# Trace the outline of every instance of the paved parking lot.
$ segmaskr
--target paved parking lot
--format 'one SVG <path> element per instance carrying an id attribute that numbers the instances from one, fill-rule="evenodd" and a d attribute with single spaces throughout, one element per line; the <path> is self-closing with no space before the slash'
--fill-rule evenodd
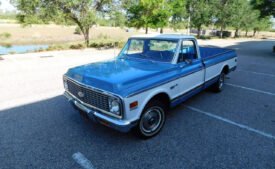
<path id="1" fill-rule="evenodd" d="M 226 46 L 236 49 L 239 55 L 238 62 L 238 70 L 228 76 L 223 93 L 216 94 L 209 91 L 205 91 L 193 97 L 181 105 L 170 111 L 165 127 L 159 135 L 149 140 L 140 140 L 132 134 L 123 134 L 102 126 L 86 121 L 70 106 L 62 95 L 62 75 L 68 67 L 108 58 L 114 51 L 101 51 L 91 50 L 30 54 L 22 56 L 6 57 L 0 63 L 0 169 L 21 168 L 67 168 L 111 169 L 130 168 L 167 169 L 219 168 L 230 169 L 242 168 L 253 169 L 275 169 L 275 56 L 272 52 L 272 39 L 262 41 L 244 41 L 228 44 L 222 41 L 218 44 L 214 41 L 201 43 L 211 45 Z"/>

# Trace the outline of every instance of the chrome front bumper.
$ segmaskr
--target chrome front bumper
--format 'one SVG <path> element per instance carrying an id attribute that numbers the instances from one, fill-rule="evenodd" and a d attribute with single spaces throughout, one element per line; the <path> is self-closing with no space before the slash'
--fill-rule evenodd
<path id="1" fill-rule="evenodd" d="M 95 122 L 99 123 L 117 130 L 121 132 L 128 132 L 135 126 L 137 122 L 132 122 L 119 119 L 115 119 L 115 118 L 104 115 L 96 110 L 93 109 L 89 107 L 85 106 L 80 102 L 82 101 L 77 100 L 68 93 L 64 91 L 64 95 L 73 106 L 73 107 L 81 110 L 87 114 L 89 118 Z"/>

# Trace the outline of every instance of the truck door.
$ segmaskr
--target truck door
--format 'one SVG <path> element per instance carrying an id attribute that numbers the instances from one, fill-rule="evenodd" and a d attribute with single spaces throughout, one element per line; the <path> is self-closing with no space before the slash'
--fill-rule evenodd
<path id="1" fill-rule="evenodd" d="M 203 63 L 199 57 L 198 58 L 198 53 L 196 47 L 196 43 L 192 40 L 183 40 L 181 43 L 181 48 L 179 54 L 178 60 L 177 62 L 180 74 L 180 85 L 179 90 L 180 90 L 179 94 L 184 96 L 185 95 L 189 93 L 195 92 L 203 88 L 204 80 L 204 67 Z"/>

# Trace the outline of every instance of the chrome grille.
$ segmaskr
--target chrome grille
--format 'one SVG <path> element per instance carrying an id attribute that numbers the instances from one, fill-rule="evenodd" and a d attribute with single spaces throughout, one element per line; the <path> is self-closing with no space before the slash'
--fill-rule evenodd
<path id="1" fill-rule="evenodd" d="M 79 84 L 68 79 L 67 78 L 68 91 L 73 95 L 76 97 L 81 101 L 92 106 L 108 112 L 109 112 L 108 98 L 109 98 L 108 96 L 100 92 L 84 87 Z M 81 95 L 82 94 L 84 95 Z"/>

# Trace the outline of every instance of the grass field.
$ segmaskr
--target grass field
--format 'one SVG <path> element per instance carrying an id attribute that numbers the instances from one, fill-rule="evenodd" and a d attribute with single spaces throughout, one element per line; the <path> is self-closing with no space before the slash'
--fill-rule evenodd
<path id="1" fill-rule="evenodd" d="M 61 44 L 68 43 L 83 42 L 83 36 L 78 34 L 74 34 L 75 30 L 75 26 L 69 26 L 53 25 L 55 24 L 49 25 L 34 25 L 26 27 L 22 27 L 20 24 L 12 23 L 0 23 L 0 34 L 10 34 L 10 37 L 6 38 L 0 38 L 0 45 L 33 44 Z M 95 27 L 91 28 L 90 37 L 91 41 L 101 39 L 110 39 L 115 40 L 124 41 L 130 36 L 134 34 L 139 34 L 144 33 L 143 29 L 138 31 L 132 28 L 130 32 L 126 32 L 126 29 L 111 27 L 102 27 L 98 26 L 100 27 Z M 261 32 L 258 36 L 258 38 L 266 37 L 269 38 L 275 38 L 275 32 Z M 173 33 L 174 31 L 170 29 L 165 29 L 163 33 Z M 181 33 L 186 33 L 186 31 L 182 29 Z M 157 30 L 152 30 L 150 31 L 154 32 Z"/>
<path id="2" fill-rule="evenodd" d="M 0 24 L 0 34 L 7 33 L 11 34 L 11 37 L 5 39 L 1 39 L 0 44 L 55 44 L 73 42 L 83 41 L 83 36 L 75 33 L 75 26 L 71 26 L 49 25 L 34 25 L 26 27 L 22 27 L 21 25 L 17 24 Z M 119 40 L 126 40 L 130 36 L 139 33 L 136 31 L 128 32 L 127 33 L 125 29 L 109 27 L 95 27 L 91 29 L 90 36 L 91 40 L 101 38 Z"/>

